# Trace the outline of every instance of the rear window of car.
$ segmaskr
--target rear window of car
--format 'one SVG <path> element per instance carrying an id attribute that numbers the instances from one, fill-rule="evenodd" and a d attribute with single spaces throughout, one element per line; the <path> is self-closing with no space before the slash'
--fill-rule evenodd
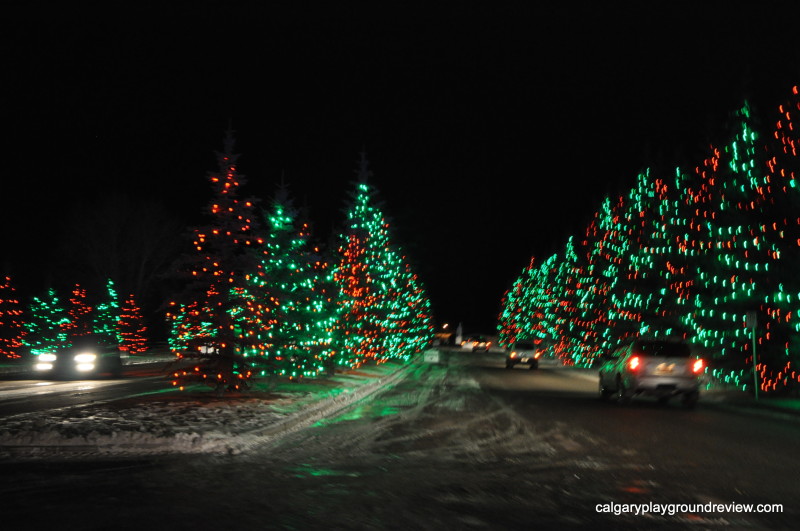
<path id="1" fill-rule="evenodd" d="M 676 357 L 683 358 L 690 357 L 691 351 L 688 344 L 675 342 L 652 341 L 654 342 L 642 342 L 637 345 L 636 350 L 639 354 L 655 357 Z"/>
<path id="2" fill-rule="evenodd" d="M 516 342 L 515 347 L 519 349 L 530 350 L 534 349 L 535 347 L 533 343 L 534 342 L 524 341 L 519 341 L 521 342 Z"/>

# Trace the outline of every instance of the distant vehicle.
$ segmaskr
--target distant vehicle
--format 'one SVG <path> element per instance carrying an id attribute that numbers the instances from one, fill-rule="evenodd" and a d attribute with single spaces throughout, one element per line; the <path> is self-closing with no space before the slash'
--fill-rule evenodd
<path id="1" fill-rule="evenodd" d="M 530 340 L 520 340 L 512 344 L 507 351 L 506 360 L 506 369 L 513 369 L 518 364 L 528 365 L 528 368 L 532 370 L 538 369 L 539 365 L 539 359 L 542 355 L 543 350 L 539 348 Z"/>
<path id="2" fill-rule="evenodd" d="M 694 407 L 699 399 L 700 377 L 704 370 L 704 361 L 692 355 L 690 345 L 682 341 L 637 339 L 620 346 L 607 355 L 602 356 L 599 371 L 599 387 L 601 398 L 606 399 L 615 393 L 619 403 L 623 404 L 628 402 L 634 397 L 642 395 L 656 397 L 660 403 L 667 403 L 671 398 L 680 396 L 684 405 L 690 408 Z"/>
<path id="3" fill-rule="evenodd" d="M 476 336 L 471 336 L 461 342 L 461 348 L 470 350 L 473 352 L 480 351 L 489 352 L 491 342 L 483 336 L 475 335 Z"/>
<path id="4" fill-rule="evenodd" d="M 121 353 L 118 344 L 105 340 L 102 336 L 93 334 L 74 338 L 72 346 L 58 348 L 50 352 L 41 353 L 37 355 L 34 364 L 35 372 L 46 377 L 69 379 L 94 378 L 104 376 L 116 378 L 122 376 L 123 368 Z"/>
<path id="5" fill-rule="evenodd" d="M 434 343 L 437 345 L 442 345 L 444 346 L 453 344 L 454 333 L 450 332 L 437 332 L 434 336 Z"/>

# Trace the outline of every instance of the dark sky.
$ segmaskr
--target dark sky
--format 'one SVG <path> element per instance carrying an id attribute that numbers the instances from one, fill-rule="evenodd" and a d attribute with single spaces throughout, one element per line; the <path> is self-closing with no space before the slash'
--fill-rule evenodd
<path id="1" fill-rule="evenodd" d="M 531 2 L 471 3 L 329 2 L 322 3 L 276 2 L 199 2 L 37 3 L 4 4 L 0 13 L 3 66 L 0 113 L 2 164 L 2 266 L 24 283 L 23 290 L 37 295 L 55 266 L 53 228 L 68 223 L 73 207 L 117 193 L 163 201 L 177 217 L 195 224 L 208 198 L 207 175 L 229 123 L 236 132 L 241 171 L 248 176 L 248 192 L 268 201 L 283 175 L 298 203 L 308 205 L 316 234 L 324 239 L 340 221 L 360 151 L 365 149 L 397 240 L 406 250 L 428 288 L 439 323 L 462 321 L 468 331 L 493 332 L 501 296 L 533 255 L 539 260 L 562 248 L 569 234 L 580 234 L 604 195 L 629 190 L 638 171 L 659 159 L 679 165 L 683 156 L 694 165 L 726 116 L 747 96 L 771 111 L 800 78 L 796 2 L 559 2 L 548 7 Z"/>

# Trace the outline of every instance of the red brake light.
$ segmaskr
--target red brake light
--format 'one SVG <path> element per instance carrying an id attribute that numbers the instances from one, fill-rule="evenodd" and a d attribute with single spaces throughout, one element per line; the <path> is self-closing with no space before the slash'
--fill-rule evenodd
<path id="1" fill-rule="evenodd" d="M 629 359 L 629 369 L 631 370 L 635 370 L 638 368 L 639 364 L 639 356 L 635 356 Z"/>
<path id="2" fill-rule="evenodd" d="M 704 367 L 704 363 L 702 359 L 696 359 L 694 363 L 692 368 L 692 372 L 696 374 L 702 372 Z"/>
<path id="3" fill-rule="evenodd" d="M 541 356 L 541 352 L 537 351 L 534 356 L 535 359 L 537 359 Z"/>

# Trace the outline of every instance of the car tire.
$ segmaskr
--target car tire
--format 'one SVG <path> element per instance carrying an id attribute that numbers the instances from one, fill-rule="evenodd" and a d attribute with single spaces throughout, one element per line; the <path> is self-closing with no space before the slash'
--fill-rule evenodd
<path id="1" fill-rule="evenodd" d="M 512 363 L 506 363 L 506 369 L 512 369 L 514 368 L 514 364 Z"/>
<path id="2" fill-rule="evenodd" d="M 696 392 L 692 392 L 684 394 L 682 401 L 683 406 L 689 409 L 693 409 L 696 407 L 699 397 L 699 393 L 695 391 Z"/>
<path id="3" fill-rule="evenodd" d="M 529 367 L 529 370 L 537 370 L 538 368 L 538 363 L 531 363 Z"/>
<path id="4" fill-rule="evenodd" d="M 123 367 L 121 359 L 117 358 L 113 360 L 110 373 L 113 378 L 121 378 L 123 373 Z"/>
<path id="5" fill-rule="evenodd" d="M 631 397 L 625 385 L 620 376 L 617 376 L 617 389 L 616 393 L 617 399 L 617 403 L 620 405 L 626 405 L 630 403 Z"/>
<path id="6" fill-rule="evenodd" d="M 601 378 L 599 384 L 600 399 L 604 401 L 608 400 L 612 393 L 612 391 L 608 389 L 603 385 L 602 380 Z"/>

